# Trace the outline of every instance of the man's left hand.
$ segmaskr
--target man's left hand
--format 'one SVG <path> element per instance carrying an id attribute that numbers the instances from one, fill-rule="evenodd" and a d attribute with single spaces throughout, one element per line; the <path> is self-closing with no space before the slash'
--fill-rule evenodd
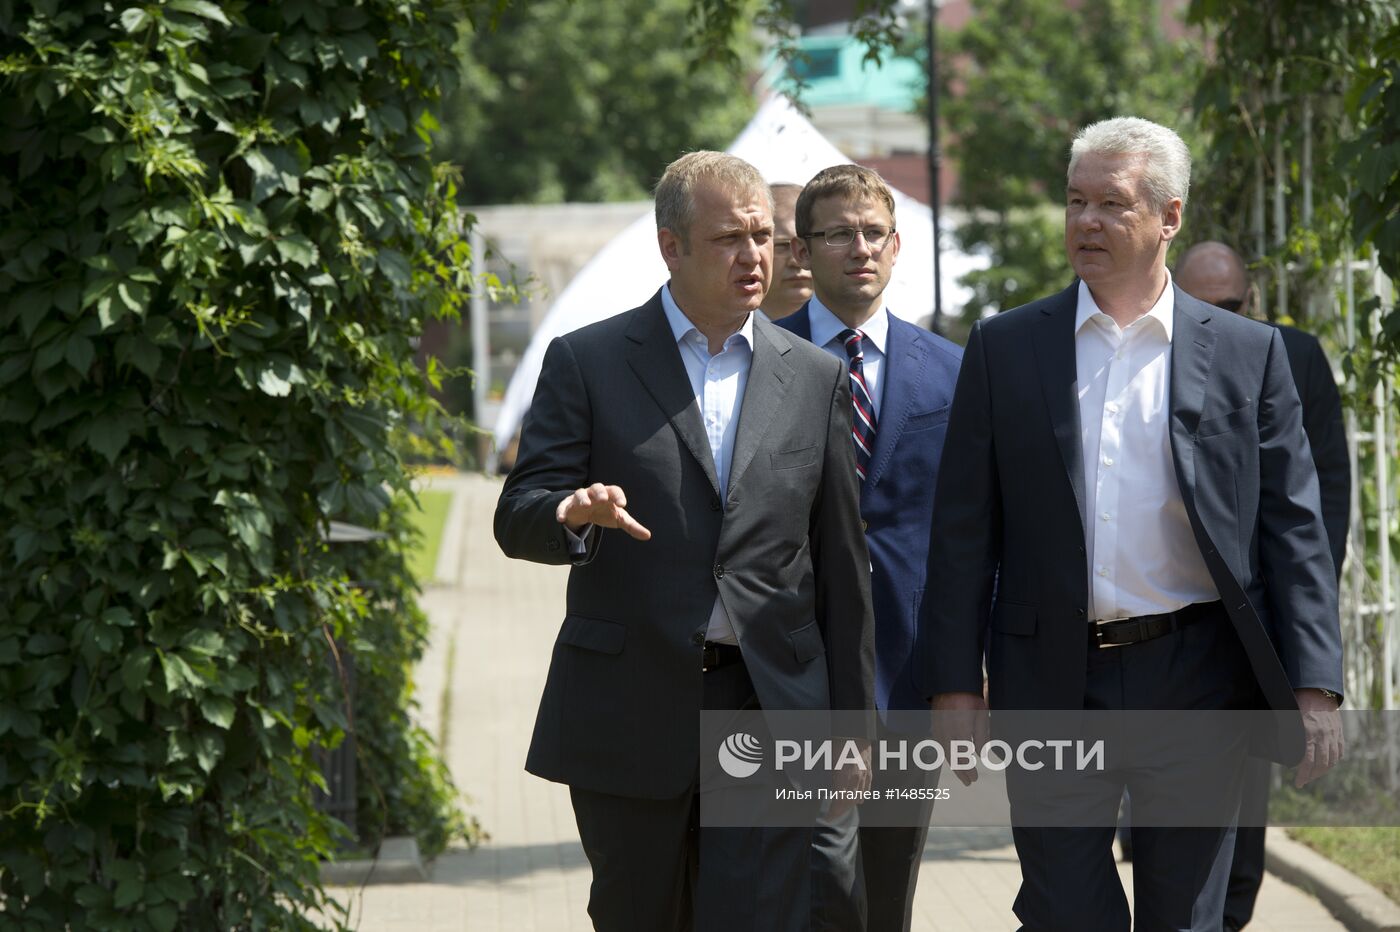
<path id="1" fill-rule="evenodd" d="M 872 777 L 871 770 L 871 746 L 869 741 L 864 739 L 855 739 L 864 765 L 863 769 L 853 764 L 844 764 L 834 772 L 832 783 L 834 789 L 862 793 L 870 789 Z M 835 819 L 859 804 L 859 800 L 854 798 L 837 798 L 832 801 L 827 813 L 830 818 Z"/>
<path id="2" fill-rule="evenodd" d="M 1319 689 L 1305 688 L 1295 690 L 1295 697 L 1303 720 L 1306 742 L 1306 752 L 1298 767 L 1294 786 L 1299 788 L 1321 776 L 1342 759 L 1344 752 L 1344 738 L 1337 700 L 1327 696 Z"/>

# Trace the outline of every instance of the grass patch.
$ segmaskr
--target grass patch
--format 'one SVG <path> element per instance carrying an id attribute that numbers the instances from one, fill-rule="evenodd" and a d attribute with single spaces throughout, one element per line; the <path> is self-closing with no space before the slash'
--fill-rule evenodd
<path id="1" fill-rule="evenodd" d="M 452 498 L 452 492 L 438 490 L 423 490 L 418 495 L 422 509 L 413 515 L 415 525 L 422 535 L 417 546 L 410 555 L 409 567 L 415 578 L 422 585 L 427 585 L 435 581 L 435 569 Z"/>
<path id="2" fill-rule="evenodd" d="M 1381 891 L 1393 901 L 1400 902 L 1400 827 L 1296 827 L 1287 829 L 1289 836 L 1310 847 L 1329 859 L 1350 871 Z"/>

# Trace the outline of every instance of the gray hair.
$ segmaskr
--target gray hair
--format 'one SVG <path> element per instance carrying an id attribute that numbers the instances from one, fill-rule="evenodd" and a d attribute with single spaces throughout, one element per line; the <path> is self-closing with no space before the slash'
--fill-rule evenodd
<path id="1" fill-rule="evenodd" d="M 1081 129 L 1071 145 L 1068 173 L 1071 177 L 1080 157 L 1087 153 L 1103 155 L 1139 155 L 1143 157 L 1144 170 L 1141 178 L 1152 210 L 1160 211 L 1172 198 L 1179 198 L 1185 207 L 1190 184 L 1191 158 L 1189 149 L 1177 133 L 1166 127 L 1137 117 L 1118 117 L 1094 123 Z"/>
<path id="2" fill-rule="evenodd" d="M 654 191 L 657 229 L 669 229 L 677 236 L 686 252 L 690 249 L 689 235 L 694 216 L 694 190 L 701 182 L 712 182 L 724 190 L 748 193 L 761 193 L 772 213 L 773 199 L 769 187 L 757 169 L 742 159 L 726 153 L 703 150 L 685 154 L 668 165 Z"/>

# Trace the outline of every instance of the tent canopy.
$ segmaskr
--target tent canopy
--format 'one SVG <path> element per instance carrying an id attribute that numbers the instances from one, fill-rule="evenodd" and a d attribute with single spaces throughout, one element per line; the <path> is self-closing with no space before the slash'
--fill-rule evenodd
<path id="1" fill-rule="evenodd" d="M 601 249 L 577 274 L 554 301 L 530 341 L 508 387 L 493 432 L 500 449 L 515 435 L 531 402 L 547 345 L 556 337 L 645 303 L 669 276 L 659 252 L 653 215 L 648 211 Z M 727 151 L 753 164 L 769 183 L 805 183 L 823 168 L 851 162 L 816 130 L 786 97 L 775 96 L 766 101 Z M 928 319 L 933 309 L 932 211 L 925 205 L 894 189 L 901 252 L 885 296 L 890 311 L 917 324 Z M 945 307 L 960 308 L 970 297 L 969 291 L 956 283 L 968 271 L 986 266 L 986 260 L 945 249 L 940 257 Z"/>

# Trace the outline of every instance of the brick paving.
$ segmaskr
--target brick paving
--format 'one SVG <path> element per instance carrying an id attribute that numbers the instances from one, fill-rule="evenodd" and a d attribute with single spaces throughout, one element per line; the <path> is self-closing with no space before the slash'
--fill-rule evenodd
<path id="1" fill-rule="evenodd" d="M 443 545 L 458 550 L 456 577 L 430 589 L 423 599 L 433 625 L 432 646 L 418 678 L 425 708 L 422 722 L 436 733 L 445 726 L 447 758 L 456 782 L 470 795 L 468 806 L 490 833 L 490 840 L 474 850 L 450 849 L 431 866 L 432 883 L 341 888 L 338 892 L 363 932 L 571 932 L 592 929 L 586 914 L 589 868 L 578 842 L 566 788 L 526 775 L 522 767 L 553 641 L 563 614 L 566 570 L 504 559 L 491 537 L 491 517 L 500 482 L 478 476 L 433 481 L 466 497 L 465 507 L 454 509 L 464 522 Z M 993 932 L 1017 928 L 1010 907 L 1019 883 L 1019 869 L 1008 829 L 935 829 L 930 831 L 921 870 L 914 925 L 915 932 Z M 1344 929 L 1315 898 L 1268 875 L 1251 929 L 1257 932 L 1330 932 Z M 445 719 L 439 715 L 440 691 L 451 680 Z M 1130 864 L 1120 867 L 1130 891 Z"/>

